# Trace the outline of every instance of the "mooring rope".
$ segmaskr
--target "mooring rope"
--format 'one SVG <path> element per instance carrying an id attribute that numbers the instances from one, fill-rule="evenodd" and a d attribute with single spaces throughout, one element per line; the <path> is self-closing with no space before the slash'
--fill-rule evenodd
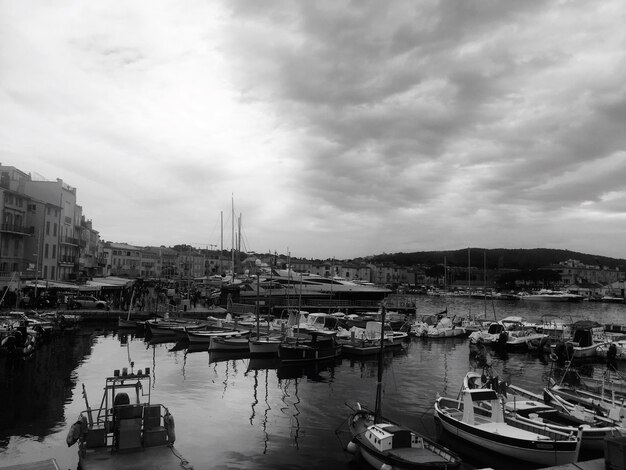
<path id="1" fill-rule="evenodd" d="M 175 456 L 180 460 L 180 465 L 183 469 L 188 470 L 194 470 L 193 465 L 188 462 L 173 446 L 174 445 L 170 445 L 170 449 Z"/>

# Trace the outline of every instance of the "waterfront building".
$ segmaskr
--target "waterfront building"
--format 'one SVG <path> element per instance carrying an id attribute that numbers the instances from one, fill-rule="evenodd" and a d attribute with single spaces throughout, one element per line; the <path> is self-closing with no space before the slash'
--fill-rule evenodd
<path id="1" fill-rule="evenodd" d="M 58 270 L 59 237 L 58 236 L 61 207 L 55 204 L 49 203 L 35 199 L 30 199 L 29 206 L 27 214 L 28 222 L 33 228 L 33 236 L 29 237 L 25 240 L 25 253 L 32 253 L 35 259 L 29 263 L 29 267 L 34 265 L 34 269 L 27 269 L 26 275 L 22 274 L 22 279 L 32 278 L 46 280 L 57 280 Z"/>
<path id="2" fill-rule="evenodd" d="M 587 265 L 577 260 L 570 259 L 554 265 L 550 265 L 544 268 L 557 272 L 561 276 L 561 280 L 564 285 L 575 284 L 579 284 L 585 282 L 606 285 L 616 282 L 622 282 L 626 280 L 626 273 L 618 268 L 609 268 L 598 263 L 597 265 Z"/>
<path id="3" fill-rule="evenodd" d="M 76 193 L 76 188 L 69 185 L 59 178 L 55 181 L 39 180 L 35 181 L 29 176 L 25 181 L 25 193 L 31 197 L 49 204 L 58 204 L 59 208 L 58 231 L 58 248 L 56 279 L 63 281 L 78 281 L 81 277 L 81 251 L 87 247 L 87 243 L 82 242 L 83 231 L 84 227 L 80 225 L 83 220 L 82 207 L 77 204 Z M 97 268 L 97 258 L 94 251 L 94 259 L 92 268 Z M 91 239 L 92 232 L 87 235 Z"/>
<path id="4" fill-rule="evenodd" d="M 30 258 L 25 250 L 26 244 L 26 239 L 34 236 L 34 227 L 27 222 L 27 212 L 31 200 L 25 193 L 25 182 L 29 176 L 14 167 L 0 165 L 0 209 L 1 213 L 0 236 L 0 281 L 2 286 L 16 285 L 16 276 L 29 270 L 29 264 L 33 264 L 34 270 L 34 259 Z"/>
<path id="5" fill-rule="evenodd" d="M 107 265 L 106 272 L 107 276 L 111 275 L 121 277 L 140 277 L 141 256 L 142 248 L 124 243 L 119 243 L 105 242 L 103 252 L 106 253 L 105 257 L 111 263 Z"/>

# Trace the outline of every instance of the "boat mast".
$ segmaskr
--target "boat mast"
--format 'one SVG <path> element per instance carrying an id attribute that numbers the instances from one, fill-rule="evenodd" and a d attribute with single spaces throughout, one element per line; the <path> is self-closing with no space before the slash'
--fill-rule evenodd
<path id="1" fill-rule="evenodd" d="M 234 199 L 231 194 L 231 255 L 232 283 L 234 283 L 235 275 L 235 243 L 234 234 L 235 230 L 234 225 L 235 224 L 234 217 Z"/>
<path id="2" fill-rule="evenodd" d="M 220 276 L 223 274 L 222 256 L 223 252 L 223 211 L 220 211 L 220 252 L 219 256 Z"/>
<path id="3" fill-rule="evenodd" d="M 256 262 L 255 260 L 257 279 L 257 290 L 256 295 L 257 293 L 256 306 L 256 336 L 257 342 L 260 338 L 260 298 L 259 294 L 260 286 L 260 271 L 261 261 L 257 258 Z"/>
<path id="4" fill-rule="evenodd" d="M 381 306 L 381 328 L 380 347 L 378 359 L 378 367 L 377 384 L 375 404 L 375 410 L 374 423 L 378 423 L 381 421 L 382 413 L 382 389 L 383 367 L 384 336 L 385 326 L 386 308 L 383 302 Z"/>

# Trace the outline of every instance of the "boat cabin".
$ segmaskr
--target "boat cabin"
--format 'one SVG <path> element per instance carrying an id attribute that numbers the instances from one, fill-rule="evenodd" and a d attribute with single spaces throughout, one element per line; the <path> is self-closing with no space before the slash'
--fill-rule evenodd
<path id="1" fill-rule="evenodd" d="M 367 440 L 378 450 L 382 452 L 398 448 L 424 448 L 424 443 L 423 438 L 413 433 L 408 429 L 394 424 L 384 423 L 378 423 L 367 428 L 366 435 Z"/>
<path id="2" fill-rule="evenodd" d="M 499 401 L 499 398 L 495 390 L 490 389 L 486 389 L 463 389 L 463 411 L 462 422 L 471 425 L 476 425 L 475 411 L 479 410 L 479 415 L 484 416 L 489 413 L 489 422 L 504 422 L 504 418 L 502 406 Z"/>

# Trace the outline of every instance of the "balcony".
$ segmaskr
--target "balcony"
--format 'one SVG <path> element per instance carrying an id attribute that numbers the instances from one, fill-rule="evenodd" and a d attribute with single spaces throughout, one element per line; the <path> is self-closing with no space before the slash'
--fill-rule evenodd
<path id="1" fill-rule="evenodd" d="M 73 265 L 78 264 L 78 258 L 77 256 L 67 255 L 62 255 L 61 257 L 60 255 L 58 261 L 60 265 Z"/>
<path id="2" fill-rule="evenodd" d="M 2 232 L 23 235 L 34 235 L 34 226 L 26 227 L 17 225 L 9 224 L 0 224 L 0 232 Z"/>
<path id="3" fill-rule="evenodd" d="M 77 238 L 69 237 L 60 237 L 60 243 L 69 245 L 73 245 L 77 246 L 79 244 L 79 240 Z"/>

